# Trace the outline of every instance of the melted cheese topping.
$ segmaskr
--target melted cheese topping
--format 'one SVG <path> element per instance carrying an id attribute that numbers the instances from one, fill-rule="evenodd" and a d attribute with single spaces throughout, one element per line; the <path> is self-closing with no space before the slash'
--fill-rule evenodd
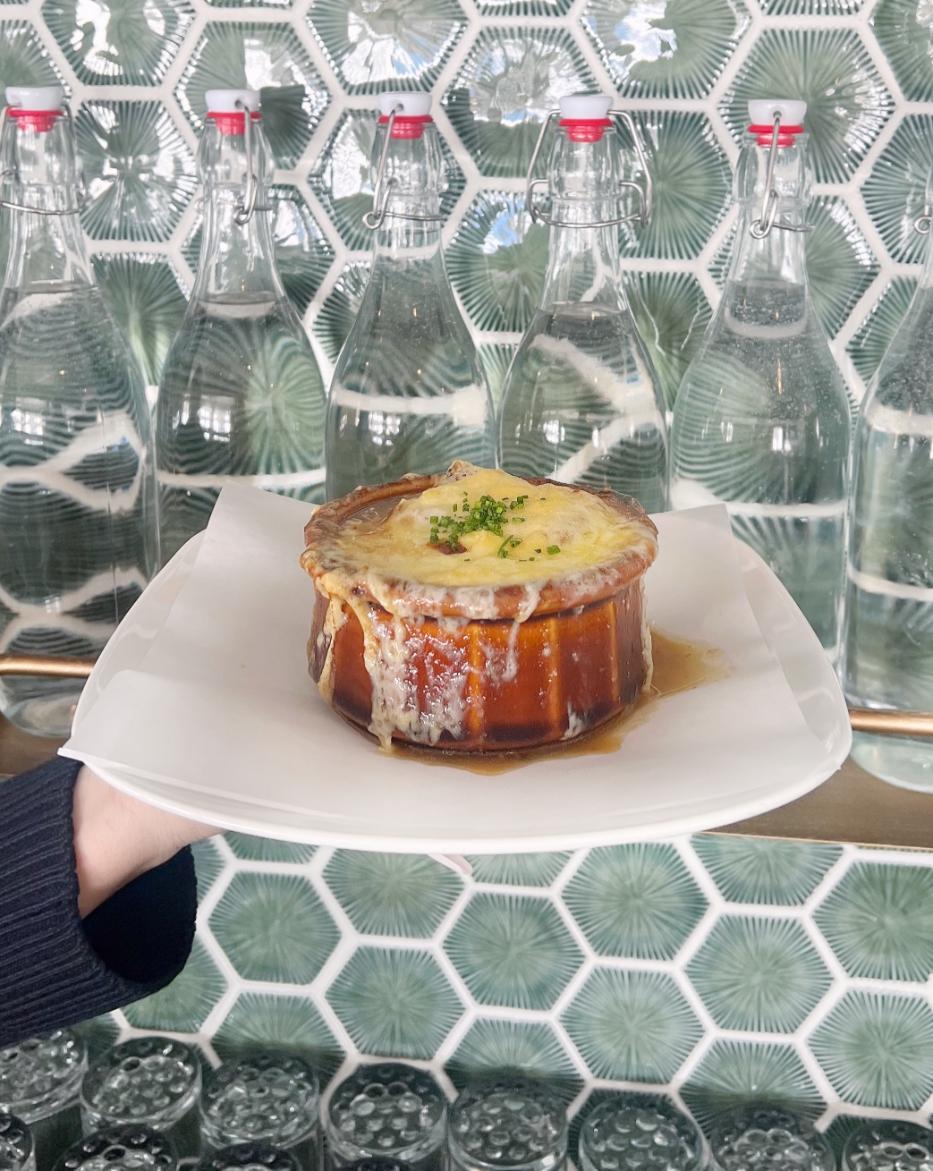
<path id="1" fill-rule="evenodd" d="M 400 501 L 386 516 L 360 516 L 349 521 L 335 542 L 342 563 L 350 570 L 377 569 L 380 576 L 434 587 L 526 585 L 607 565 L 633 546 L 654 543 L 654 535 L 644 523 L 626 519 L 595 495 L 568 487 L 548 484 L 536 486 L 504 472 L 461 465 L 447 479 L 415 497 Z M 444 546 L 430 542 L 432 516 L 462 516 L 464 493 L 472 506 L 485 494 L 497 501 L 527 497 L 522 507 L 506 511 L 501 536 L 483 529 L 463 534 L 459 540 L 464 552 L 448 552 Z M 519 543 L 507 547 L 507 556 L 502 556 L 503 541 L 511 538 Z"/>

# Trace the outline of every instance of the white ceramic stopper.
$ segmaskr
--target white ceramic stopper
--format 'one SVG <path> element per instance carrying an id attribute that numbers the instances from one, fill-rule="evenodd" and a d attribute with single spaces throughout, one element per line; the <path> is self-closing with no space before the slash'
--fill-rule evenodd
<path id="1" fill-rule="evenodd" d="M 378 96 L 378 108 L 381 115 L 387 117 L 401 105 L 401 110 L 396 111 L 402 116 L 415 117 L 429 116 L 431 112 L 431 95 L 427 93 L 385 93 Z"/>
<path id="2" fill-rule="evenodd" d="M 64 99 L 64 89 L 60 86 L 31 87 L 23 86 L 7 86 L 5 92 L 7 105 L 29 111 L 57 111 L 61 109 Z"/>
<path id="3" fill-rule="evenodd" d="M 748 102 L 748 111 L 751 124 L 756 125 L 772 125 L 775 115 L 780 113 L 782 125 L 795 126 L 803 126 L 807 107 L 806 102 L 797 100 L 785 99 L 771 99 L 767 100 L 753 100 Z"/>
<path id="4" fill-rule="evenodd" d="M 572 95 L 560 99 L 559 104 L 560 119 L 579 120 L 605 120 L 612 105 L 612 98 L 604 95 Z"/>
<path id="5" fill-rule="evenodd" d="M 232 89 L 208 89 L 205 94 L 206 108 L 209 113 L 237 113 L 242 112 L 242 107 L 248 108 L 251 112 L 258 111 L 260 107 L 260 92 L 253 89 Z M 241 107 L 236 103 L 242 103 Z"/>

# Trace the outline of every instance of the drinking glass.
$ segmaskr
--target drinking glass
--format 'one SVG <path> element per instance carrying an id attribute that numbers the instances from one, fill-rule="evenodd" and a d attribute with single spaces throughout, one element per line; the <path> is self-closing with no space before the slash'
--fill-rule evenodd
<path id="1" fill-rule="evenodd" d="M 748 1105 L 722 1115 L 716 1122 L 710 1134 L 711 1159 L 717 1171 L 835 1171 L 835 1158 L 827 1140 L 799 1115 L 781 1106 L 764 1104 Z"/>
<path id="2" fill-rule="evenodd" d="M 15 1116 L 4 1112 L 0 1112 L 0 1171 L 36 1171 L 34 1145 L 31 1132 L 27 1124 Z"/>
<path id="3" fill-rule="evenodd" d="M 300 1165 L 295 1155 L 290 1151 L 260 1140 L 233 1144 L 212 1152 L 204 1156 L 197 1166 L 196 1171 L 301 1171 Z"/>
<path id="4" fill-rule="evenodd" d="M 521 1079 L 494 1079 L 465 1087 L 451 1107 L 448 1134 L 448 1152 L 451 1171 L 487 1171 L 492 1168 L 514 1171 L 554 1171 L 564 1166 L 567 1152 L 567 1120 L 565 1106 L 544 1083 Z"/>
<path id="5" fill-rule="evenodd" d="M 895 1120 L 867 1120 L 850 1133 L 843 1148 L 842 1159 L 842 1171 L 933 1171 L 933 1130 L 910 1122 Z"/>
<path id="6" fill-rule="evenodd" d="M 60 1029 L 0 1050 L 0 1110 L 14 1115 L 30 1126 L 35 1146 L 35 1159 L 39 1171 L 49 1171 L 61 1151 L 80 1136 L 81 1130 L 77 1101 L 82 1078 L 87 1064 L 86 1048 L 82 1039 L 70 1030 Z"/>
<path id="7" fill-rule="evenodd" d="M 141 1124 L 123 1124 L 103 1127 L 82 1138 L 65 1152 L 58 1164 L 56 1171 L 176 1171 L 177 1157 L 174 1146 L 168 1135 Z"/>
<path id="8" fill-rule="evenodd" d="M 704 1162 L 703 1139 L 696 1125 L 670 1102 L 659 1095 L 620 1093 L 604 1101 L 588 1115 L 580 1131 L 578 1160 L 581 1171 L 700 1171 Z"/>

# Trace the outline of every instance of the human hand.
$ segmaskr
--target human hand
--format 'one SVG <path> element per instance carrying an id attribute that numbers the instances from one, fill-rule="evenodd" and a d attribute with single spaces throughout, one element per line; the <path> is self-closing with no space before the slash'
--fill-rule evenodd
<path id="1" fill-rule="evenodd" d="M 215 828 L 156 808 L 113 788 L 85 766 L 80 771 L 75 785 L 73 817 L 75 858 L 79 889 L 78 905 L 80 917 L 84 917 L 133 879 L 170 859 L 184 846 L 217 833 Z"/>

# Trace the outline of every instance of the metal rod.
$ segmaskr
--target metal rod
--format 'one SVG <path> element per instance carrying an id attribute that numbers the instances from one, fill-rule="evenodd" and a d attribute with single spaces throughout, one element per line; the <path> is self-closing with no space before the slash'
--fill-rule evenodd
<path id="1" fill-rule="evenodd" d="M 247 103 L 237 98 L 234 108 L 243 110 L 244 124 L 244 150 L 246 162 L 246 178 L 244 195 L 240 199 L 234 215 L 234 221 L 239 226 L 244 226 L 252 217 L 256 208 L 258 181 L 254 166 L 254 153 L 252 119 L 252 112 Z"/>
<path id="2" fill-rule="evenodd" d="M 850 724 L 854 731 L 886 735 L 933 737 L 933 712 L 912 712 L 890 711 L 860 708 L 849 708 Z"/>
<path id="3" fill-rule="evenodd" d="M 61 658 L 49 656 L 38 656 L 3 654 L 0 657 L 0 676 L 33 676 L 53 678 L 88 678 L 95 664 L 95 660 L 90 658 Z"/>

